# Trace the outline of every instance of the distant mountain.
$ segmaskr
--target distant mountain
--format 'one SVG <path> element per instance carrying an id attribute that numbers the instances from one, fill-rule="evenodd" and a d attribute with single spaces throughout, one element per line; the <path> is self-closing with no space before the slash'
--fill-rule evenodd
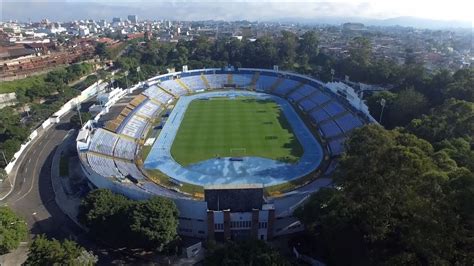
<path id="1" fill-rule="evenodd" d="M 457 21 L 449 20 L 451 21 L 429 19 L 413 17 L 398 17 L 386 19 L 376 19 L 356 17 L 323 17 L 307 19 L 301 18 L 291 18 L 278 19 L 273 20 L 275 21 L 290 23 L 289 22 L 308 24 L 318 24 L 339 25 L 348 22 L 355 22 L 362 23 L 368 26 L 396 26 L 420 28 L 433 29 L 464 28 L 472 28 L 472 23 L 468 21 Z"/>

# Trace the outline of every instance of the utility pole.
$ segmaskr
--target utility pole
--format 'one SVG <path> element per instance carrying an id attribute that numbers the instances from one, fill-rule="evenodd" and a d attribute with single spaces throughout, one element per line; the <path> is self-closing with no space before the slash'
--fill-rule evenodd
<path id="1" fill-rule="evenodd" d="M 379 122 L 380 124 L 382 121 L 382 117 L 385 105 L 386 105 L 386 101 L 383 97 L 380 101 L 380 103 L 382 107 L 380 115 Z"/>
<path id="2" fill-rule="evenodd" d="M 83 123 L 81 114 L 80 109 L 80 104 L 76 104 L 76 106 L 77 110 L 81 125 L 81 129 L 83 127 Z"/>
<path id="3" fill-rule="evenodd" d="M 5 155 L 4 151 L 2 150 L 1 152 L 3 156 L 4 162 L 5 160 L 5 165 L 8 165 L 8 162 Z"/>
<path id="4" fill-rule="evenodd" d="M 125 74 L 126 84 L 126 88 L 130 87 L 128 85 L 128 79 L 129 71 L 127 71 L 129 70 L 125 71 L 124 76 Z"/>

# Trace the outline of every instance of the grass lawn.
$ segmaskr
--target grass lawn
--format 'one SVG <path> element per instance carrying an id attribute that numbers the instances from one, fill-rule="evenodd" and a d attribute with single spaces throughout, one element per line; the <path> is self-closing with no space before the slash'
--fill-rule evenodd
<path id="1" fill-rule="evenodd" d="M 189 104 L 171 149 L 171 153 L 174 159 L 184 166 L 219 156 L 224 157 L 255 156 L 289 162 L 296 162 L 303 153 L 303 149 L 294 134 L 279 105 L 271 100 L 258 100 L 254 98 L 238 97 L 234 99 L 224 98 L 213 98 L 209 100 L 195 100 Z"/>

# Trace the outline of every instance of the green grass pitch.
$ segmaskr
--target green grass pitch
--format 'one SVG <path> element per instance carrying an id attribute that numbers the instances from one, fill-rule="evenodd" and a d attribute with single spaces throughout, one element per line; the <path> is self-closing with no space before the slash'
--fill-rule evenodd
<path id="1" fill-rule="evenodd" d="M 238 97 L 233 99 L 225 98 L 214 98 L 207 100 L 194 100 L 189 105 L 172 146 L 171 153 L 174 159 L 184 166 L 217 157 L 257 156 L 287 162 L 296 162 L 302 154 L 303 150 L 278 104 L 270 100 L 261 100 L 245 97 Z"/>

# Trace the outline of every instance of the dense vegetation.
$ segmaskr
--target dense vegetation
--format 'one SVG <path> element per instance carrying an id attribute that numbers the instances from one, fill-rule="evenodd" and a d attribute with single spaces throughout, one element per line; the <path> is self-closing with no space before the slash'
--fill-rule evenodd
<path id="1" fill-rule="evenodd" d="M 98 260 L 96 256 L 93 253 L 86 250 L 75 242 L 70 240 L 65 240 L 61 242 L 55 239 L 49 240 L 43 235 L 40 235 L 35 238 L 30 247 L 27 260 L 25 261 L 24 265 L 81 265 L 88 266 L 95 265 Z"/>
<path id="2" fill-rule="evenodd" d="M 246 265 L 273 266 L 277 266 L 290 265 L 290 263 L 275 250 L 270 247 L 263 241 L 253 239 L 240 242 L 227 242 L 223 247 L 217 248 L 209 248 L 207 257 L 205 258 L 204 265 L 215 266 Z"/>
<path id="3" fill-rule="evenodd" d="M 130 200 L 121 195 L 115 194 L 109 190 L 103 189 L 99 189 L 89 193 L 80 206 L 79 220 L 90 229 L 91 235 L 99 239 L 103 239 L 109 243 L 118 246 L 124 246 L 132 248 L 140 248 L 153 249 L 161 251 L 171 250 L 177 238 L 178 211 L 173 201 L 165 198 L 155 197 L 145 201 L 136 201 Z"/>
<path id="4" fill-rule="evenodd" d="M 335 265 L 358 264 L 432 265 L 458 263 L 463 266 L 472 263 L 474 205 L 472 205 L 474 193 L 474 174 L 467 169 L 460 166 L 444 151 L 436 151 L 429 142 L 408 133 L 403 133 L 398 130 L 386 130 L 375 124 L 356 130 L 346 144 L 347 148 L 346 155 L 341 159 L 339 167 L 334 176 L 335 187 L 322 190 L 314 195 L 307 204 L 295 213 L 306 225 L 308 230 L 321 245 L 328 262 Z"/>
<path id="5" fill-rule="evenodd" d="M 24 79 L 16 81 L 2 82 L 1 87 L 14 88 L 18 103 L 16 107 L 6 107 L 1 110 L 0 115 L 0 148 L 5 154 L 7 161 L 11 160 L 15 152 L 19 150 L 21 143 L 25 141 L 29 135 L 31 130 L 54 113 L 65 103 L 79 94 L 79 91 L 66 85 L 93 71 L 92 65 L 84 63 L 82 64 L 77 64 L 51 71 L 47 74 Z M 0 166 L 7 165 L 2 156 L 0 162 Z M 17 110 L 25 112 L 26 117 L 22 117 Z"/>
<path id="6" fill-rule="evenodd" d="M 16 248 L 19 246 L 20 242 L 26 240 L 27 235 L 28 231 L 25 221 L 19 217 L 12 211 L 7 207 L 0 207 L 0 255 L 6 254 L 11 250 Z"/>

